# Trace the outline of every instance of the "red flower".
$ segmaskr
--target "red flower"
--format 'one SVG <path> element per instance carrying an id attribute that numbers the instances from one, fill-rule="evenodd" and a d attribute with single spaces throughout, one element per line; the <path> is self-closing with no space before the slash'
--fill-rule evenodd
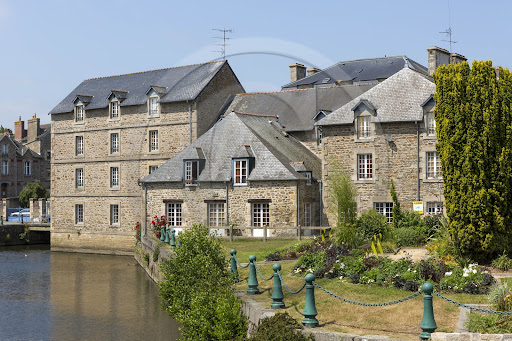
<path id="1" fill-rule="evenodd" d="M 152 224 L 155 225 L 155 221 L 152 221 Z"/>

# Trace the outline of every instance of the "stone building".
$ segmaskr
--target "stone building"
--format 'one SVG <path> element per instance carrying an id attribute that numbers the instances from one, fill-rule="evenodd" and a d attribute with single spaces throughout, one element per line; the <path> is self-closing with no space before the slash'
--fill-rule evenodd
<path id="1" fill-rule="evenodd" d="M 317 180 L 321 177 L 320 159 L 293 137 L 285 132 L 275 116 L 232 112 L 214 125 L 211 129 L 174 157 L 165 163 L 160 168 L 140 181 L 147 192 L 146 207 L 148 219 L 146 224 L 150 224 L 152 217 L 165 215 L 173 227 L 189 227 L 195 223 L 202 223 L 218 229 L 220 233 L 225 233 L 224 228 L 232 223 L 236 228 L 252 227 L 262 227 L 253 231 L 253 235 L 262 236 L 264 226 L 280 229 L 269 230 L 268 234 L 297 233 L 284 228 L 300 226 L 319 226 L 320 199 Z M 246 235 L 251 235 L 251 231 L 245 231 Z"/>
<path id="2" fill-rule="evenodd" d="M 32 119 L 28 120 L 28 125 L 26 130 L 21 117 L 15 123 L 15 129 L 14 136 L 6 134 L 0 137 L 1 162 L 0 169 L 0 198 L 16 198 L 27 183 L 37 180 L 47 189 L 50 190 L 50 161 L 51 155 L 50 136 L 50 125 L 40 125 L 40 119 L 34 115 Z"/>
<path id="3" fill-rule="evenodd" d="M 50 112 L 52 119 L 52 211 L 51 242 L 53 250 L 107 253 L 133 253 L 135 222 L 143 220 L 143 192 L 138 182 L 205 132 L 215 123 L 234 95 L 244 90 L 228 63 L 223 61 L 85 80 L 67 96 Z"/>

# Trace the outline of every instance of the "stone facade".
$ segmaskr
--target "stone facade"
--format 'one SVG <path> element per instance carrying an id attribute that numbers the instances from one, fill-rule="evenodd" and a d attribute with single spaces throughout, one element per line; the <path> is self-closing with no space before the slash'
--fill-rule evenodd
<path id="1" fill-rule="evenodd" d="M 150 173 L 150 166 L 158 167 L 202 134 L 218 117 L 226 99 L 229 95 L 244 91 L 230 67 L 226 62 L 195 100 L 167 103 L 161 103 L 158 114 L 149 115 L 149 104 L 121 106 L 118 118 L 110 118 L 110 107 L 87 110 L 86 105 L 83 120 L 76 122 L 74 112 L 52 114 L 52 186 L 52 250 L 124 254 L 133 252 L 135 222 L 143 220 L 143 192 L 137 181 Z M 118 150 L 112 154 L 111 144 L 112 134 L 118 134 Z M 151 150 L 151 132 L 157 132 L 157 147 Z M 118 184 L 112 184 L 112 169 L 118 170 Z M 77 153 L 78 140 L 83 140 L 83 153 Z M 118 221 L 112 217 L 114 206 L 117 210 Z M 80 172 L 83 183 L 76 178 Z"/>

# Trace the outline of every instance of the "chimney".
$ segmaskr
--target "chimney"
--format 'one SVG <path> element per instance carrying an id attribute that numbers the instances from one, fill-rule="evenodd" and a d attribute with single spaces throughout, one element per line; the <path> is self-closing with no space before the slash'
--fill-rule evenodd
<path id="1" fill-rule="evenodd" d="M 442 65 L 448 65 L 451 61 L 451 57 L 450 52 L 444 49 L 435 46 L 428 48 L 428 71 L 430 76 L 432 76 L 437 68 Z M 463 58 L 463 56 L 457 55 Z"/>
<path id="2" fill-rule="evenodd" d="M 495 74 L 496 74 L 496 78 L 499 82 L 500 78 L 500 66 L 494 66 Z"/>
<path id="3" fill-rule="evenodd" d="M 40 127 L 40 119 L 36 118 L 36 114 L 34 114 L 32 119 L 28 119 L 27 130 L 27 142 L 29 142 L 34 141 L 37 137 L 39 133 Z"/>
<path id="4" fill-rule="evenodd" d="M 295 82 L 296 81 L 302 79 L 306 77 L 306 67 L 302 64 L 295 63 L 291 65 L 290 66 L 290 76 L 291 82 Z"/>
<path id="5" fill-rule="evenodd" d="M 312 68 L 307 69 L 307 76 L 310 76 L 316 73 L 321 71 L 320 69 L 312 67 Z"/>
<path id="6" fill-rule="evenodd" d="M 19 116 L 19 121 L 17 121 L 13 124 L 15 124 L 15 137 L 14 135 L 15 140 L 20 140 L 23 138 L 24 132 L 24 121 L 21 120 L 21 116 Z"/>

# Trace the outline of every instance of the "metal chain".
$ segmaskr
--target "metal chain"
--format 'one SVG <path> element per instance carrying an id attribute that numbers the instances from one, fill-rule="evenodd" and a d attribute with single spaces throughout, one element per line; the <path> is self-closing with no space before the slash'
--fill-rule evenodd
<path id="1" fill-rule="evenodd" d="M 411 295 L 401 299 L 383 303 L 366 303 L 349 300 L 339 296 L 325 289 L 315 282 L 312 283 L 321 290 L 328 294 L 345 302 L 357 305 L 365 306 L 369 306 L 373 307 L 378 306 L 386 306 L 401 303 L 413 298 L 421 294 L 422 292 L 423 291 L 419 291 Z"/>
<path id="2" fill-rule="evenodd" d="M 277 271 L 277 273 L 280 279 L 283 286 L 288 292 L 292 294 L 296 294 L 300 292 L 305 288 L 306 284 L 306 282 L 304 282 L 303 286 L 299 289 L 295 291 L 289 289 L 286 285 L 279 271 Z"/>
<path id="3" fill-rule="evenodd" d="M 488 313 L 503 315 L 512 315 L 512 312 L 497 311 L 475 307 L 457 302 L 446 297 L 434 291 L 433 294 L 439 297 L 440 298 L 445 300 L 458 306 L 466 308 L 472 310 L 481 312 Z"/>
<path id="4" fill-rule="evenodd" d="M 237 256 L 233 256 L 236 262 L 240 268 L 247 268 L 250 264 L 251 263 L 246 264 L 248 265 L 242 266 L 236 257 Z"/>
<path id="5" fill-rule="evenodd" d="M 256 263 L 254 263 L 256 270 L 259 275 L 262 279 L 264 281 L 268 281 L 273 278 L 273 275 L 272 275 L 268 278 L 266 278 L 262 275 L 257 266 Z"/>

